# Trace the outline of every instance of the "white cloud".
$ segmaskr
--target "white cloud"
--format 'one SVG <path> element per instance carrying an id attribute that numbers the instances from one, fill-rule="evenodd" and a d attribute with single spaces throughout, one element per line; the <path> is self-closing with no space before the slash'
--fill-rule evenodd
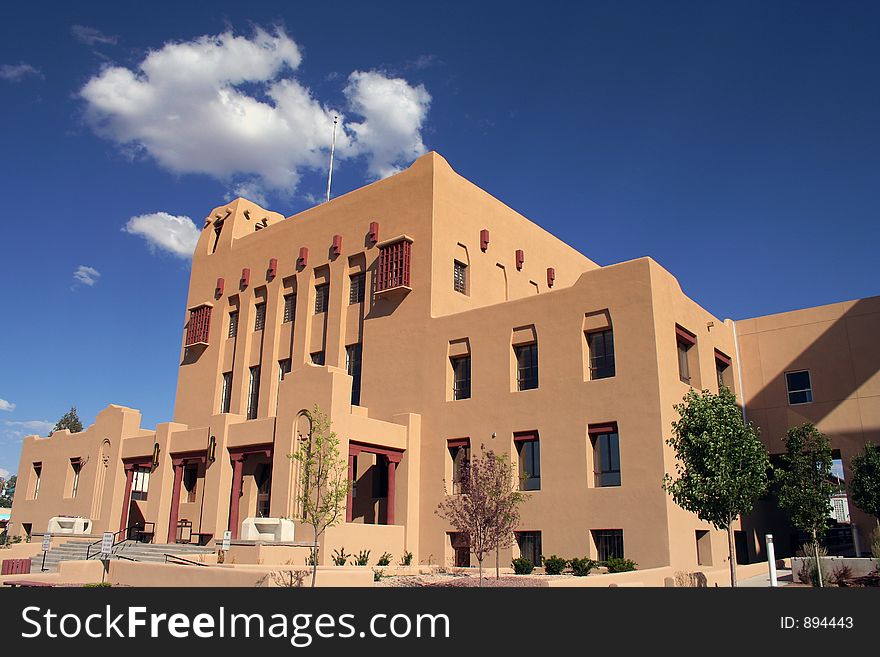
<path id="1" fill-rule="evenodd" d="M 93 46 L 99 44 L 115 45 L 118 41 L 118 37 L 103 34 L 100 30 L 89 26 L 75 24 L 71 26 L 71 34 L 79 42 L 89 46 Z"/>
<path id="2" fill-rule="evenodd" d="M 175 216 L 162 211 L 131 217 L 122 230 L 128 233 L 141 236 L 147 241 L 151 248 L 161 250 L 182 258 L 191 258 L 200 234 L 199 230 L 190 218 L 186 216 Z"/>
<path id="3" fill-rule="evenodd" d="M 9 471 L 3 468 L 0 468 L 0 478 L 5 479 L 3 480 L 8 480 L 10 473 Z"/>
<path id="4" fill-rule="evenodd" d="M 44 77 L 41 71 L 33 66 L 25 62 L 20 62 L 17 64 L 4 64 L 0 65 L 0 79 L 13 82 L 18 82 L 27 77 L 32 76 L 40 78 Z"/>
<path id="5" fill-rule="evenodd" d="M 36 420 L 20 421 L 14 421 L 4 420 L 3 424 L 9 427 L 19 427 L 24 430 L 31 432 L 35 432 L 40 435 L 47 434 L 54 428 L 56 423 L 47 421 Z M 15 431 L 9 433 L 17 433 L 22 436 L 23 431 Z"/>
<path id="6" fill-rule="evenodd" d="M 101 275 L 100 272 L 92 267 L 83 265 L 79 265 L 73 274 L 73 276 L 76 282 L 89 286 L 93 286 Z"/>
<path id="7" fill-rule="evenodd" d="M 0 411 L 8 411 L 10 412 L 15 410 L 16 404 L 8 401 L 4 399 L 0 399 Z"/>
<path id="8" fill-rule="evenodd" d="M 402 79 L 390 79 L 381 73 L 357 71 L 350 76 L 345 91 L 350 110 L 364 118 L 347 129 L 343 112 L 316 99 L 311 90 L 292 76 L 303 61 L 299 46 L 279 28 L 271 32 L 257 28 L 251 38 L 233 35 L 232 31 L 182 42 L 170 42 L 148 53 L 135 69 L 109 65 L 87 82 L 79 92 L 86 105 L 86 118 L 96 132 L 125 148 L 134 148 L 154 159 L 161 167 L 176 173 L 203 173 L 228 183 L 231 190 L 245 190 L 254 197 L 266 189 L 293 193 L 304 170 L 325 170 L 330 146 L 334 114 L 341 118 L 335 151 L 340 160 L 364 155 L 372 176 L 386 175 L 425 152 L 420 133 L 431 98 L 423 86 L 413 87 Z"/>

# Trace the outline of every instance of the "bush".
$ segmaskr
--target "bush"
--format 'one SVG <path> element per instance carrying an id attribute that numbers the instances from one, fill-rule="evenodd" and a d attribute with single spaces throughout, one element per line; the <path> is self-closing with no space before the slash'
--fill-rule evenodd
<path id="1" fill-rule="evenodd" d="M 353 556 L 345 552 L 344 547 L 340 547 L 340 548 L 334 551 L 332 558 L 333 561 L 336 566 L 345 566 L 349 557 Z"/>
<path id="2" fill-rule="evenodd" d="M 562 574 L 567 564 L 567 560 L 563 558 L 557 557 L 555 554 L 548 557 L 543 557 L 545 572 L 548 575 L 558 575 Z"/>
<path id="3" fill-rule="evenodd" d="M 532 573 L 534 569 L 534 565 L 532 561 L 525 557 L 518 557 L 512 561 L 512 566 L 516 574 L 521 575 L 526 575 Z"/>
<path id="4" fill-rule="evenodd" d="M 374 582 L 379 582 L 384 576 L 384 570 L 380 569 L 374 569 Z"/>
<path id="5" fill-rule="evenodd" d="M 410 566 L 413 558 L 413 554 L 409 551 L 405 551 L 400 560 L 398 565 L 405 566 Z"/>
<path id="6" fill-rule="evenodd" d="M 834 569 L 829 579 L 831 583 L 835 584 L 839 587 L 844 587 L 848 586 L 848 580 L 852 579 L 852 571 L 850 567 L 846 565 L 841 565 Z"/>
<path id="7" fill-rule="evenodd" d="M 369 561 L 370 550 L 361 550 L 355 558 L 355 565 L 360 566 L 367 566 Z"/>
<path id="8" fill-rule="evenodd" d="M 386 566 L 390 565 L 392 557 L 390 553 L 386 551 L 382 555 L 378 560 L 377 563 L 378 566 Z"/>
<path id="9" fill-rule="evenodd" d="M 568 562 L 575 576 L 587 576 L 590 572 L 598 563 L 592 559 L 586 558 L 573 558 Z"/>
<path id="10" fill-rule="evenodd" d="M 83 587 L 90 588 L 95 588 L 112 587 L 112 584 L 109 582 L 97 582 L 95 583 L 87 583 L 83 585 Z"/>
<path id="11" fill-rule="evenodd" d="M 806 543 L 802 545 L 797 554 L 803 558 L 800 569 L 798 573 L 798 578 L 802 584 L 809 584 L 815 587 L 819 587 L 819 570 L 816 558 L 816 549 L 812 543 Z M 830 575 L 825 567 L 822 573 L 822 584 L 827 585 L 831 583 Z M 820 544 L 818 547 L 819 560 L 827 556 L 827 549 Z"/>
<path id="12" fill-rule="evenodd" d="M 619 557 L 613 557 L 606 560 L 605 563 L 609 573 L 613 573 L 633 571 L 637 569 L 637 564 L 630 559 Z"/>
<path id="13" fill-rule="evenodd" d="M 880 560 L 880 527 L 876 527 L 872 533 L 870 547 L 873 558 Z"/>

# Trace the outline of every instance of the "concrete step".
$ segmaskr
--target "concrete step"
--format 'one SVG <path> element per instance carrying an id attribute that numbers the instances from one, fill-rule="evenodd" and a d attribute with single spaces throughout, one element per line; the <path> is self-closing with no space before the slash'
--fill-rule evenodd
<path id="1" fill-rule="evenodd" d="M 214 553 L 214 548 L 189 544 L 153 544 L 130 541 L 126 541 L 114 547 L 111 559 L 125 558 L 154 563 L 161 563 L 166 561 L 165 554 L 175 554 L 191 559 L 196 560 L 199 555 Z M 54 548 L 46 553 L 45 563 L 41 554 L 32 559 L 32 569 L 37 573 L 42 566 L 51 573 L 57 571 L 62 561 L 74 561 L 85 560 L 88 554 L 93 560 L 100 549 L 100 545 L 88 540 L 70 540 Z"/>

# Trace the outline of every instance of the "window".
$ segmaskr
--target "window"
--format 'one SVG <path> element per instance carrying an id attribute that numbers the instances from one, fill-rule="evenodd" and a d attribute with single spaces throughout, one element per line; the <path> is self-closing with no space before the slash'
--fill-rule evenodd
<path id="1" fill-rule="evenodd" d="M 36 500 L 38 497 L 41 483 L 42 463 L 34 463 L 33 466 L 35 481 L 33 495 L 32 499 Z"/>
<path id="2" fill-rule="evenodd" d="M 691 374 L 690 352 L 696 343 L 696 336 L 688 331 L 677 325 L 676 326 L 676 337 L 680 380 L 686 384 L 693 385 Z"/>
<path id="3" fill-rule="evenodd" d="M 410 284 L 411 242 L 407 237 L 381 247 L 376 274 L 376 293 L 401 287 L 408 288 Z"/>
<path id="4" fill-rule="evenodd" d="M 325 363 L 325 356 L 324 351 L 319 351 L 317 352 L 313 352 L 310 356 L 311 360 L 313 364 L 323 366 Z"/>
<path id="5" fill-rule="evenodd" d="M 711 536 L 709 530 L 696 530 L 695 535 L 697 555 L 697 564 L 704 566 L 712 566 Z"/>
<path id="6" fill-rule="evenodd" d="M 148 493 L 150 475 L 151 469 L 147 466 L 136 466 L 133 470 L 133 474 L 131 494 L 131 500 L 136 501 L 146 501 Z"/>
<path id="7" fill-rule="evenodd" d="M 206 305 L 190 310 L 190 317 L 187 325 L 185 346 L 189 347 L 199 344 L 208 344 L 209 331 L 212 307 Z"/>
<path id="8" fill-rule="evenodd" d="M 454 264 L 454 291 L 464 294 L 467 294 L 467 265 L 455 259 Z"/>
<path id="9" fill-rule="evenodd" d="M 538 388 L 538 347 L 536 343 L 522 345 L 514 346 L 517 364 L 517 388 L 521 391 Z"/>
<path id="10" fill-rule="evenodd" d="M 731 368 L 732 362 L 730 358 L 716 349 L 714 353 L 715 357 L 716 374 L 719 392 L 720 392 L 721 388 L 727 388 L 732 391 Z"/>
<path id="11" fill-rule="evenodd" d="M 536 433 L 529 433 L 525 434 L 515 434 L 514 439 L 519 459 L 520 489 L 525 491 L 540 490 L 540 446 L 539 439 Z"/>
<path id="12" fill-rule="evenodd" d="M 466 475 L 466 471 L 470 458 L 470 440 L 467 438 L 447 441 L 447 448 L 451 459 L 452 469 L 451 473 L 452 489 L 452 494 L 461 494 L 464 480 Z"/>
<path id="13" fill-rule="evenodd" d="M 249 367 L 250 374 L 247 413 L 246 419 L 255 419 L 257 416 L 259 395 L 260 375 L 260 365 Z"/>
<path id="14" fill-rule="evenodd" d="M 183 485 L 186 492 L 186 503 L 192 503 L 196 501 L 196 497 L 198 473 L 198 465 L 195 464 L 191 465 L 186 465 L 183 474 Z"/>
<path id="15" fill-rule="evenodd" d="M 329 300 L 329 284 L 321 284 L 316 286 L 315 314 L 323 313 L 327 311 Z"/>
<path id="16" fill-rule="evenodd" d="M 256 304 L 255 309 L 255 316 L 254 331 L 260 331 L 264 329 L 265 324 L 266 306 L 265 302 Z"/>
<path id="17" fill-rule="evenodd" d="M 350 275 L 350 286 L 349 305 L 353 305 L 364 301 L 365 295 L 366 276 L 364 272 Z"/>
<path id="18" fill-rule="evenodd" d="M 599 561 L 606 561 L 610 558 L 624 558 L 623 529 L 605 529 L 603 530 L 592 530 L 593 538 L 596 548 Z"/>
<path id="19" fill-rule="evenodd" d="M 589 367 L 591 380 L 613 377 L 615 376 L 615 364 L 614 351 L 613 332 L 611 329 L 590 333 L 587 335 L 590 361 Z"/>
<path id="20" fill-rule="evenodd" d="M 542 544 L 540 531 L 523 531 L 521 532 L 514 532 L 521 556 L 527 558 L 536 566 L 542 565 Z"/>
<path id="21" fill-rule="evenodd" d="M 351 405 L 360 405 L 361 370 L 362 352 L 362 345 L 359 343 L 346 346 L 346 372 L 353 378 L 351 396 Z"/>
<path id="22" fill-rule="evenodd" d="M 290 294 L 284 295 L 283 317 L 282 322 L 285 323 L 293 322 L 295 315 L 296 294 Z"/>
<path id="23" fill-rule="evenodd" d="M 612 423 L 607 425 L 595 425 L 590 427 L 589 431 L 593 449 L 595 486 L 602 487 L 621 486 L 621 480 L 619 445 L 619 436 L 616 424 Z"/>
<path id="24" fill-rule="evenodd" d="M 291 372 L 292 360 L 288 358 L 279 361 L 279 381 L 283 381 L 286 375 Z"/>
<path id="25" fill-rule="evenodd" d="M 78 490 L 79 478 L 82 465 L 81 459 L 77 458 L 75 459 L 71 459 L 70 462 L 72 473 L 72 481 L 70 498 L 76 498 Z"/>
<path id="26" fill-rule="evenodd" d="M 229 313 L 229 321 L 228 338 L 233 338 L 237 336 L 238 320 L 239 315 L 238 311 L 233 311 Z"/>
<path id="27" fill-rule="evenodd" d="M 810 374 L 808 370 L 798 371 L 785 373 L 786 384 L 788 395 L 788 399 L 789 405 L 795 405 L 809 403 L 813 402 Z"/>
<path id="28" fill-rule="evenodd" d="M 220 413 L 229 413 L 230 411 L 232 387 L 232 372 L 230 371 L 222 374 L 222 382 L 220 406 Z"/>
<path id="29" fill-rule="evenodd" d="M 453 373 L 453 400 L 469 399 L 471 396 L 471 360 L 470 356 L 462 356 L 458 357 L 450 357 Z"/>

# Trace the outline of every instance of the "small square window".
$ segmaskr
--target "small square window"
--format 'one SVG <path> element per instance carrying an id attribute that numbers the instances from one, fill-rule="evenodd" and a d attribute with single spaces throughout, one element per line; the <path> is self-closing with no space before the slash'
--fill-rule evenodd
<path id="1" fill-rule="evenodd" d="M 809 403 L 813 402 L 810 373 L 807 369 L 802 371 L 788 372 L 785 374 L 789 405 L 795 405 Z"/>
<path id="2" fill-rule="evenodd" d="M 593 539 L 595 544 L 599 562 L 607 561 L 610 558 L 624 558 L 623 529 L 603 529 L 601 530 L 592 530 Z"/>
<path id="3" fill-rule="evenodd" d="M 459 261 L 455 260 L 454 263 L 454 291 L 464 294 L 467 294 L 467 265 Z"/>

